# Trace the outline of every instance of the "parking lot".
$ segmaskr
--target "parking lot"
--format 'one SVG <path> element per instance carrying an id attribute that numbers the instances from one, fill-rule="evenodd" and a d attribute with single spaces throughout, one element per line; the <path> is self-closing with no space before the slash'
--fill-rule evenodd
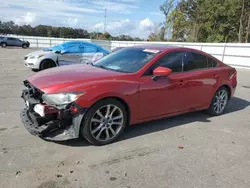
<path id="1" fill-rule="evenodd" d="M 230 102 L 224 115 L 217 117 L 210 117 L 204 112 L 192 113 L 162 120 L 136 125 L 127 129 L 123 137 L 118 141 L 110 145 L 99 147 L 92 146 L 83 140 L 76 140 L 57 143 L 45 141 L 31 135 L 24 128 L 19 117 L 19 111 L 24 105 L 20 97 L 23 86 L 22 81 L 28 76 L 34 73 L 23 66 L 23 56 L 34 49 L 28 49 L 0 49 L 0 178 L 0 187 L 6 188 L 10 187 L 27 188 L 78 188 L 83 187 L 109 188 L 113 187 L 132 188 L 138 187 L 149 188 L 155 187 L 194 188 L 213 188 L 219 187 L 226 188 L 233 187 L 250 188 L 250 84 L 250 70 L 238 69 L 238 87 L 234 98 Z"/>

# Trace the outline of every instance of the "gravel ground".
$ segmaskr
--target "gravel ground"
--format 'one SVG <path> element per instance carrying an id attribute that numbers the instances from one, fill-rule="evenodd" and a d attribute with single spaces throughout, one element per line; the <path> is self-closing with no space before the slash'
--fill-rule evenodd
<path id="1" fill-rule="evenodd" d="M 0 49 L 0 152 L 0 187 L 5 188 L 78 188 L 82 187 L 105 188 L 133 188 L 138 187 L 149 188 L 156 187 L 193 188 L 214 187 L 227 188 L 231 187 L 250 188 L 250 102 L 250 70 L 238 69 L 238 86 L 235 97 L 231 100 L 224 115 L 217 117 L 210 117 L 202 112 L 187 114 L 172 118 L 136 125 L 127 129 L 123 137 L 118 141 L 110 145 L 99 147 L 92 146 L 83 140 L 77 140 L 58 143 L 44 141 L 29 134 L 22 125 L 19 116 L 19 111 L 24 105 L 20 97 L 22 87 L 22 81 L 29 75 L 34 74 L 23 66 L 23 56 L 33 49 Z"/>

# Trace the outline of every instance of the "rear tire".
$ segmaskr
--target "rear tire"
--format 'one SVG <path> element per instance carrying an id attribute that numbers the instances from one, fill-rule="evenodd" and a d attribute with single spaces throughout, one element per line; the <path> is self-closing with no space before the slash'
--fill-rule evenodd
<path id="1" fill-rule="evenodd" d="M 105 99 L 107 100 L 102 100 L 93 105 L 87 112 L 83 119 L 82 124 L 80 131 L 81 136 L 82 136 L 92 144 L 97 146 L 102 145 L 110 144 L 111 143 L 118 139 L 118 138 L 123 132 L 126 126 L 127 122 L 127 113 L 125 108 L 123 104 L 118 101 L 114 99 Z"/>
<path id="2" fill-rule="evenodd" d="M 213 116 L 218 116 L 222 114 L 226 108 L 230 95 L 229 97 L 229 92 L 226 87 L 222 87 L 218 89 L 215 94 L 211 102 L 209 109 L 207 110 L 208 114 L 212 115 Z"/>
<path id="3" fill-rule="evenodd" d="M 56 65 L 54 61 L 50 60 L 46 60 L 42 61 L 42 62 L 40 66 L 40 70 L 43 70 L 51 68 L 56 67 Z"/>
<path id="4" fill-rule="evenodd" d="M 4 42 L 2 43 L 1 44 L 2 48 L 6 48 L 7 46 L 8 45 Z"/>

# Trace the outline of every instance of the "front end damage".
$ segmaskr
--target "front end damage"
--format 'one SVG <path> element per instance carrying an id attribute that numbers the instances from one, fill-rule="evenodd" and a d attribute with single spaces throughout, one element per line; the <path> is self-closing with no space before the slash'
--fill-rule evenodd
<path id="1" fill-rule="evenodd" d="M 81 124 L 82 119 L 87 109 L 81 107 L 73 102 L 69 104 L 60 106 L 52 106 L 47 104 L 43 101 L 42 96 L 44 93 L 27 81 L 24 81 L 24 86 L 25 84 L 26 89 L 24 89 L 21 96 L 24 100 L 26 107 L 20 112 L 21 119 L 26 129 L 32 134 L 40 137 L 46 140 L 59 141 L 67 140 L 77 138 L 79 137 L 79 132 Z"/>

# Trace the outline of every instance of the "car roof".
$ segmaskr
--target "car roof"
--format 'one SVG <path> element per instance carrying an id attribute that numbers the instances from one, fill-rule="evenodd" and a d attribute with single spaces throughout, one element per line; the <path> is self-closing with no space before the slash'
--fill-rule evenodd
<path id="1" fill-rule="evenodd" d="M 73 41 L 67 41 L 61 44 L 63 45 L 78 44 L 86 45 L 90 45 L 100 48 L 102 47 L 92 42 L 77 40 Z"/>
<path id="2" fill-rule="evenodd" d="M 203 51 L 197 49 L 184 47 L 178 46 L 174 46 L 170 44 L 144 44 L 142 45 L 130 46 L 133 48 L 141 48 L 153 50 L 165 51 L 172 50 L 187 50 L 191 52 L 193 52 L 200 53 L 204 55 L 209 55 Z"/>
<path id="3" fill-rule="evenodd" d="M 106 53 L 109 53 L 109 51 L 105 49 L 101 46 L 95 43 L 87 41 L 75 40 L 71 40 L 73 41 L 66 41 L 58 45 L 59 46 L 61 46 L 63 48 L 67 48 L 71 46 L 72 45 L 84 45 L 88 46 L 87 45 L 95 47 L 100 50 L 101 50 Z"/>
<path id="4" fill-rule="evenodd" d="M 163 44 L 144 44 L 142 45 L 137 45 L 132 47 L 135 48 L 142 48 L 154 50 L 159 50 L 164 51 L 170 49 L 180 48 L 181 47 L 174 46 Z"/>

